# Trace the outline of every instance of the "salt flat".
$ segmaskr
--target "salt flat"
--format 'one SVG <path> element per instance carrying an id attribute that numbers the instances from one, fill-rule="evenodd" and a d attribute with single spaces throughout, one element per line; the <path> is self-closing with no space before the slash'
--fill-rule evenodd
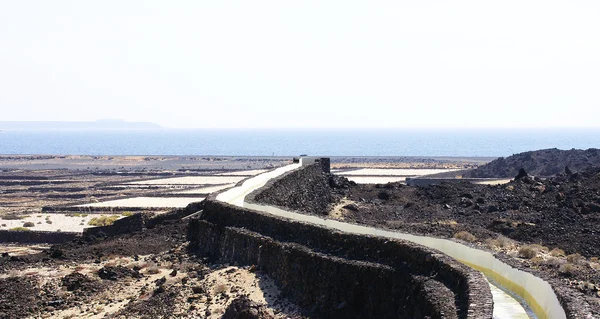
<path id="1" fill-rule="evenodd" d="M 219 185 L 192 189 L 181 191 L 174 192 L 171 194 L 208 194 L 225 189 L 232 187 L 236 185 L 235 183 L 230 183 L 232 184 Z"/>
<path id="2" fill-rule="evenodd" d="M 163 208 L 177 208 L 186 207 L 190 203 L 203 201 L 203 197 L 194 198 L 180 197 L 137 197 L 133 198 L 129 198 L 88 204 L 78 205 L 78 207 L 130 207 L 135 208 L 139 207 L 150 208 L 158 207 Z"/>
<path id="3" fill-rule="evenodd" d="M 230 172 L 215 174 L 215 176 L 254 176 L 263 173 L 267 171 L 266 169 L 263 169 L 259 170 L 254 170 L 238 171 Z"/>
<path id="4" fill-rule="evenodd" d="M 404 182 L 406 178 L 407 177 L 395 176 L 346 176 L 350 181 L 354 181 L 358 184 L 383 184 L 391 182 Z"/>
<path id="5" fill-rule="evenodd" d="M 142 181 L 132 182 L 126 184 L 133 185 L 214 185 L 223 184 L 236 183 L 240 181 L 245 178 L 242 176 L 188 176 L 184 177 L 180 177 L 159 179 Z"/>
<path id="6" fill-rule="evenodd" d="M 119 214 L 82 214 L 78 216 L 69 216 L 66 214 L 34 214 L 36 215 L 31 215 L 19 220 L 4 220 L 0 219 L 0 225 L 7 225 L 0 227 L 0 229 L 6 230 L 17 227 L 23 227 L 24 222 L 33 222 L 35 227 L 25 227 L 32 231 L 57 231 L 59 230 L 65 232 L 82 232 L 85 228 L 94 227 L 94 226 L 87 225 L 92 218 L 111 215 L 115 215 L 121 217 L 125 217 Z"/>
<path id="7" fill-rule="evenodd" d="M 457 169 L 387 169 L 368 168 L 364 169 L 360 169 L 356 170 L 336 172 L 340 175 L 346 176 L 350 175 L 373 176 L 420 176 L 441 173 L 449 172 L 453 171 L 457 171 Z"/>

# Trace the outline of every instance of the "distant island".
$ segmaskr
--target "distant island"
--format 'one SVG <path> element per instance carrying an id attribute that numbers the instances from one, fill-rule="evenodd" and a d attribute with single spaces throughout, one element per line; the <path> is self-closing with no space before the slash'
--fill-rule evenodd
<path id="1" fill-rule="evenodd" d="M 104 120 L 88 121 L 79 121 L 75 122 L 65 121 L 0 121 L 0 131 L 15 130 L 137 130 L 141 129 L 145 130 L 150 129 L 161 129 L 162 127 L 156 123 L 146 122 L 129 122 L 124 120 L 102 119 Z"/>

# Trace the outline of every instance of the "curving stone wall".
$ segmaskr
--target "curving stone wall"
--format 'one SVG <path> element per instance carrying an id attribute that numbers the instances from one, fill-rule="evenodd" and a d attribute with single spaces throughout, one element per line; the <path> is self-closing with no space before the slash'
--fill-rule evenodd
<path id="1" fill-rule="evenodd" d="M 201 220 L 195 220 L 190 223 L 191 247 L 196 253 L 226 262 L 257 266 L 259 270 L 267 273 L 278 282 L 283 294 L 294 300 L 314 317 L 329 318 L 458 318 L 451 302 L 454 296 L 436 282 L 425 277 L 414 277 L 404 271 L 380 264 L 344 259 L 320 253 L 298 244 L 280 242 L 268 237 L 241 228 L 223 227 Z"/>
<path id="2" fill-rule="evenodd" d="M 492 297 L 487 283 L 482 275 L 446 256 L 412 243 L 375 237 L 349 234 L 305 223 L 294 221 L 231 205 L 215 200 L 216 194 L 207 199 L 201 218 L 191 222 L 189 230 L 190 248 L 201 255 L 225 262 L 258 265 L 267 273 L 276 279 L 285 293 L 306 304 L 316 304 L 312 314 L 324 318 L 422 318 L 426 316 L 433 318 L 492 318 Z M 374 288 L 356 278 L 362 276 L 369 278 L 380 276 L 391 276 Z M 368 291 L 374 289 L 367 297 L 359 297 L 359 291 Z M 292 251 L 300 257 L 291 260 L 288 254 Z M 344 264 L 344 273 L 333 266 Z M 346 314 L 345 305 L 353 310 Z M 331 298 L 325 297 L 330 293 L 335 293 Z M 323 298 L 327 301 L 322 303 L 316 302 Z M 338 291 L 337 286 L 347 287 Z M 306 273 L 293 270 L 304 269 Z M 271 249 L 264 247 L 281 247 Z M 297 282 L 292 286 L 289 282 Z"/>

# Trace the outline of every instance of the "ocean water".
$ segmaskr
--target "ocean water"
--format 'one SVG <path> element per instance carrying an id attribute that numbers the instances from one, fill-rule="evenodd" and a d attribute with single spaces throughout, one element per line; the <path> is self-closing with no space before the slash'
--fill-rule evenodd
<path id="1" fill-rule="evenodd" d="M 492 157 L 507 156 L 524 151 L 548 148 L 571 149 L 600 148 L 600 128 L 588 129 L 445 129 L 341 130 L 184 130 L 171 129 L 151 130 L 99 130 L 75 131 L 63 130 L 41 131 L 0 131 L 0 154 L 94 155 L 171 155 L 296 156 L 302 154 L 325 156 L 475 156 Z"/>

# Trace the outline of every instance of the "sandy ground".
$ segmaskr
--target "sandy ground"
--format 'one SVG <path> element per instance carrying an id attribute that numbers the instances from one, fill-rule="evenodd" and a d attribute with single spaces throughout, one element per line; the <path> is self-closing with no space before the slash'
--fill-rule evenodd
<path id="1" fill-rule="evenodd" d="M 221 318 L 228 306 L 234 299 L 244 295 L 256 303 L 266 305 L 266 311 L 278 319 L 293 317 L 301 312 L 296 306 L 281 296 L 273 280 L 250 267 L 243 268 L 224 265 L 213 265 L 209 267 L 185 257 L 183 261 L 169 258 L 169 252 L 156 255 L 149 255 L 134 257 L 114 257 L 91 263 L 67 263 L 59 265 L 31 267 L 0 273 L 0 279 L 12 277 L 27 277 L 35 279 L 39 287 L 54 287 L 53 299 L 71 300 L 74 294 L 86 293 L 64 307 L 57 309 L 47 307 L 40 318 L 85 318 L 90 319 L 109 318 L 138 318 L 163 317 L 159 314 L 150 314 L 155 306 L 158 313 L 167 311 L 176 318 L 199 318 L 216 319 Z M 74 273 L 84 274 L 96 291 L 83 290 L 67 291 L 60 282 L 64 277 Z M 126 277 L 113 280 L 99 278 L 99 271 L 104 267 L 124 267 L 128 269 L 139 269 L 140 278 Z M 186 247 L 182 246 L 175 249 L 176 254 L 184 252 Z M 156 303 L 160 296 L 169 298 Z"/>
<path id="2" fill-rule="evenodd" d="M 70 217 L 69 214 L 47 214 L 30 215 L 25 215 L 28 217 L 18 220 L 8 220 L 0 219 L 0 229 L 6 230 L 17 227 L 23 227 L 24 222 L 33 222 L 35 227 L 25 227 L 32 231 L 58 231 L 58 230 L 66 232 L 82 232 L 85 228 L 94 227 L 87 224 L 91 219 L 97 217 L 113 215 L 113 214 L 72 214 Z M 121 218 L 125 216 L 118 214 L 114 214 Z"/>
<path id="3" fill-rule="evenodd" d="M 280 292 L 272 279 L 264 275 L 249 271 L 248 269 L 235 267 L 226 267 L 208 275 L 204 281 L 203 284 L 212 289 L 213 294 L 220 294 L 229 295 L 233 293 L 243 295 L 247 295 L 251 300 L 261 304 L 266 304 L 271 306 L 270 313 L 278 318 L 287 318 L 289 314 L 295 314 L 299 312 L 296 306 L 285 300 L 280 300 Z M 225 309 L 229 302 L 224 302 L 219 299 L 214 298 L 209 302 L 205 302 L 203 306 L 211 312 L 207 319 L 220 319 L 224 313 Z"/>
<path id="4" fill-rule="evenodd" d="M 134 197 L 136 198 L 131 198 L 102 202 L 77 205 L 77 207 L 128 207 L 137 208 L 141 207 L 148 208 L 182 208 L 193 202 L 199 202 L 205 199 L 202 197 L 196 197 L 192 198 L 184 197 Z"/>
<path id="5" fill-rule="evenodd" d="M 244 177 L 232 176 L 187 176 L 185 177 L 167 178 L 133 182 L 127 184 L 136 185 L 216 185 L 221 184 L 236 183 L 244 179 Z"/>
<path id="6" fill-rule="evenodd" d="M 33 244 L 29 245 L 25 244 L 0 244 L 0 254 L 4 253 L 8 253 L 12 256 L 19 256 L 31 254 L 35 254 L 48 249 L 51 246 L 43 244 Z"/>
<path id="7" fill-rule="evenodd" d="M 329 216 L 334 219 L 341 220 L 343 221 L 348 209 L 343 207 L 345 206 L 353 204 L 357 205 L 356 204 L 355 202 L 344 198 L 339 201 L 331 210 L 328 215 Z"/>

